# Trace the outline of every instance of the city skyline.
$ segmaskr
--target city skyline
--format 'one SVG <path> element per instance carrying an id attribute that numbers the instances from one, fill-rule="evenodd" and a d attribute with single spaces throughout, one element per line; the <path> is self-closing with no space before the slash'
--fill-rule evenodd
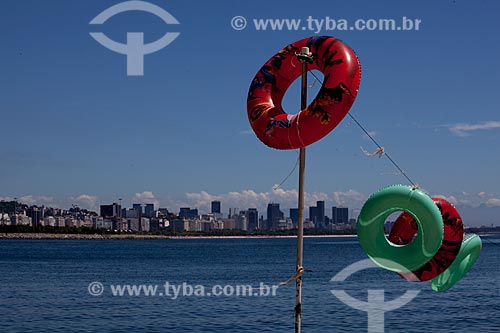
<path id="1" fill-rule="evenodd" d="M 142 203 L 134 203 L 128 207 L 117 202 L 106 204 L 99 204 L 99 209 L 94 210 L 74 205 L 69 209 L 47 205 L 30 205 L 18 200 L 0 200 L 1 203 L 16 202 L 14 208 L 20 209 L 21 206 L 34 207 L 50 209 L 54 209 L 60 211 L 68 211 L 71 209 L 84 209 L 103 217 L 125 217 L 129 211 L 139 211 L 142 216 L 147 217 L 151 217 L 154 212 L 166 212 L 176 215 L 180 218 L 195 218 L 204 215 L 216 215 L 229 218 L 234 215 L 238 215 L 242 211 L 250 211 L 258 213 L 258 218 L 264 216 L 264 211 L 254 207 L 226 207 L 226 211 L 223 211 L 223 203 L 217 200 L 210 203 L 211 211 L 209 212 L 203 210 L 199 211 L 197 207 L 180 207 L 176 210 L 169 209 L 169 207 L 162 207 L 156 204 L 150 203 L 140 204 Z M 318 217 L 318 223 L 324 223 L 325 216 L 332 221 L 341 221 L 345 224 L 351 218 L 348 206 L 330 206 L 332 214 L 330 215 L 325 212 L 325 201 L 317 201 L 315 206 L 304 206 L 305 212 L 309 212 L 309 214 L 305 214 L 303 218 L 316 222 L 314 218 Z M 277 211 L 281 212 L 280 218 L 293 218 L 298 212 L 298 208 L 292 207 L 284 209 L 288 214 L 282 211 L 283 207 L 278 202 L 268 202 L 267 207 L 268 215 L 270 206 L 275 207 Z M 343 217 L 338 219 L 335 210 L 346 210 L 347 213 L 342 213 Z M 321 212 L 315 210 L 320 205 L 323 207 Z M 214 207 L 219 208 L 214 211 Z"/>
<path id="2" fill-rule="evenodd" d="M 216 230 L 228 230 L 250 232 L 277 232 L 297 229 L 299 223 L 298 216 L 298 208 L 290 208 L 288 216 L 281 210 L 279 203 L 268 203 L 266 213 L 260 212 L 255 208 L 247 208 L 243 209 L 229 208 L 228 215 L 221 213 L 221 201 L 211 201 L 212 212 L 208 214 L 200 214 L 197 208 L 181 207 L 178 214 L 163 207 L 156 207 L 152 204 L 134 204 L 129 208 L 116 203 L 100 205 L 99 213 L 74 206 L 68 210 L 61 209 L 57 207 L 37 206 L 31 206 L 15 201 L 0 201 L 0 226 L 19 228 L 24 231 L 27 225 L 35 228 L 46 227 L 55 227 L 100 229 L 107 232 L 191 232 L 210 232 Z M 349 217 L 349 207 L 332 207 L 332 219 L 325 212 L 325 201 L 317 201 L 315 206 L 309 207 L 309 216 L 304 218 L 304 228 L 326 231 L 351 232 L 356 228 L 356 220 Z"/>
<path id="3" fill-rule="evenodd" d="M 128 208 L 116 203 L 101 205 L 99 213 L 91 211 L 75 206 L 68 210 L 61 209 L 57 207 L 38 206 L 31 206 L 13 201 L 0 201 L 0 225 L 7 226 L 60 227 L 102 229 L 108 232 L 164 232 L 168 233 L 185 232 L 221 232 L 225 231 L 262 232 L 277 232 L 294 230 L 298 223 L 298 208 L 289 208 L 289 215 L 282 211 L 279 203 L 268 203 L 266 211 L 259 211 L 255 208 L 228 208 L 228 216 L 220 212 L 221 201 L 212 201 L 210 206 L 218 212 L 200 213 L 197 208 L 181 207 L 178 214 L 164 207 L 156 207 L 152 204 L 135 204 Z M 357 220 L 351 215 L 349 207 L 342 206 L 336 207 L 331 207 L 332 212 L 331 217 L 326 214 L 324 201 L 317 201 L 316 206 L 304 207 L 309 209 L 309 215 L 304 216 L 304 228 L 318 230 L 315 232 L 354 232 Z M 400 213 L 396 212 L 388 217 L 383 228 L 390 233 L 393 222 Z M 494 227 L 494 224 L 486 224 L 464 225 L 472 228 L 476 227 L 487 228 Z"/>
<path id="4" fill-rule="evenodd" d="M 500 226 L 497 219 L 491 219 L 491 216 L 500 216 L 500 208 L 496 207 L 483 206 L 476 207 L 458 206 L 459 212 L 466 227 L 494 226 Z M 227 216 L 228 211 L 237 212 L 253 208 L 257 209 L 259 218 L 267 211 L 268 204 L 278 201 L 268 201 L 260 205 L 255 206 L 242 204 L 240 200 L 237 205 L 226 205 L 219 199 L 214 200 L 220 202 L 222 216 Z M 203 205 L 191 205 L 187 203 L 176 207 L 165 205 L 154 204 L 154 209 L 166 209 L 170 212 L 176 214 L 180 212 L 180 208 L 185 208 L 196 209 L 199 215 L 203 215 L 210 214 L 211 206 L 212 201 L 205 201 Z M 357 219 L 359 210 L 350 206 L 337 204 L 331 205 L 326 201 L 324 207 L 348 207 L 348 219 Z M 292 204 L 288 206 L 280 203 L 280 208 L 285 214 L 287 218 L 292 218 L 291 209 L 297 210 L 296 202 L 292 199 Z M 304 217 L 309 220 L 310 214 L 310 208 L 317 204 L 317 201 L 306 200 L 304 212 Z M 99 214 L 101 202 L 97 202 L 95 208 L 91 210 Z M 332 210 L 325 209 L 325 215 L 333 219 L 333 214 L 326 214 Z M 133 207 L 133 203 L 131 200 L 129 204 L 124 204 L 122 199 L 123 207 Z M 70 205 L 67 209 L 76 207 L 74 205 Z M 59 209 L 65 209 L 64 207 L 56 206 Z M 78 206 L 83 209 L 87 209 L 86 207 Z M 50 207 L 50 203 L 44 205 Z M 116 199 L 116 204 L 120 201 Z M 148 204 L 142 204 L 145 206 Z"/>
<path id="5" fill-rule="evenodd" d="M 150 13 L 140 12 L 121 13 L 98 27 L 89 24 L 101 11 L 121 1 L 104 2 L 95 0 L 77 3 L 54 1 L 50 3 L 8 0 L 0 3 L 0 11 L 8 14 L 0 23 L 8 34 L 4 37 L 0 83 L 4 94 L 0 102 L 4 126 L 0 133 L 2 162 L 0 200 L 17 198 L 26 203 L 67 208 L 75 205 L 96 211 L 100 203 L 123 200 L 123 204 L 153 203 L 176 210 L 183 206 L 196 207 L 202 212 L 210 211 L 210 201 L 219 200 L 230 208 L 253 207 L 264 210 L 268 202 L 280 202 L 284 209 L 296 207 L 297 170 L 278 189 L 274 190 L 295 167 L 297 151 L 277 151 L 264 146 L 251 131 L 246 112 L 246 97 L 252 78 L 265 61 L 287 44 L 312 35 L 329 35 L 340 38 L 358 54 L 362 68 L 361 86 L 351 112 L 409 176 L 432 196 L 443 197 L 457 206 L 465 225 L 500 224 L 500 193 L 496 168 L 500 163 L 500 155 L 495 153 L 500 137 L 499 101 L 496 96 L 500 66 L 499 47 L 489 36 L 500 29 L 496 14 L 500 9 L 499 2 L 448 1 L 411 3 L 392 0 L 380 4 L 365 0 L 350 2 L 316 1 L 304 11 L 296 6 L 258 0 L 251 3 L 176 1 L 149 1 L 167 11 L 179 21 L 175 29 Z M 327 207 L 346 205 L 356 214 L 370 195 L 385 186 L 407 182 L 386 157 L 368 157 L 377 148 L 347 116 L 328 136 L 307 148 L 305 183 L 306 207 L 322 199 Z M 326 18 L 339 19 L 400 19 L 404 17 L 421 20 L 420 30 L 411 31 L 290 31 L 257 31 L 251 27 L 253 18 Z M 151 42 L 171 31 L 181 32 L 177 39 L 163 49 L 144 58 L 144 77 L 126 76 L 126 56 L 107 50 L 89 34 L 99 30 L 118 42 L 125 42 L 128 31 L 144 32 L 145 41 Z M 286 94 L 283 107 L 291 113 L 298 112 L 300 85 L 296 81 Z M 245 30 L 234 30 L 230 20 L 237 15 L 246 17 L 249 24 Z M 309 102 L 322 86 L 309 74 Z"/>

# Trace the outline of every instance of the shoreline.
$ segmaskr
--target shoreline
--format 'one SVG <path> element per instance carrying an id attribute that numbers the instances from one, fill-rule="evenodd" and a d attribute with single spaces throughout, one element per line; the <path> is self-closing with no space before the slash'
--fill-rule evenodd
<path id="1" fill-rule="evenodd" d="M 0 233 L 0 240 L 7 239 L 45 240 L 179 240 L 186 239 L 190 240 L 195 239 L 262 239 L 293 238 L 296 238 L 296 235 L 257 235 L 235 236 L 179 236 L 157 235 L 120 234 L 63 234 L 41 233 Z M 357 237 L 357 235 L 354 234 L 350 235 L 304 235 L 304 238 L 350 238 Z M 495 236 L 499 233 L 484 232 L 486 233 L 478 233 L 479 236 Z"/>
<path id="2" fill-rule="evenodd" d="M 170 239 L 250 239 L 254 238 L 256 239 L 277 238 L 296 238 L 296 235 L 262 235 L 254 236 L 250 235 L 248 236 L 169 236 Z M 357 235 L 304 235 L 303 238 L 344 238 L 357 237 Z"/>
<path id="3" fill-rule="evenodd" d="M 297 238 L 293 235 L 279 235 L 237 236 L 178 236 L 156 235 L 116 234 L 107 234 L 103 235 L 97 234 L 62 234 L 40 233 L 0 233 L 0 240 L 5 239 L 16 239 L 39 240 L 167 240 L 190 239 L 247 239 L 286 238 Z M 304 235 L 304 238 L 345 238 L 356 237 L 356 235 Z"/>
<path id="4" fill-rule="evenodd" d="M 124 234 L 111 234 L 107 235 L 95 234 L 62 234 L 40 233 L 0 233 L 0 240 L 5 239 L 17 239 L 40 240 L 104 240 L 108 240 L 145 239 L 169 239 L 169 236 L 157 235 L 136 235 L 132 234 L 128 235 Z"/>

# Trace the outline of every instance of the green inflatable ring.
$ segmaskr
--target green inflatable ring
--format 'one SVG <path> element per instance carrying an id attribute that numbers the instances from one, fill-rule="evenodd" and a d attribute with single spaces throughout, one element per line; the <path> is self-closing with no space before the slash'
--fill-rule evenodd
<path id="1" fill-rule="evenodd" d="M 479 256 L 482 248 L 482 242 L 479 236 L 475 234 L 471 234 L 463 241 L 459 252 L 457 256 L 450 266 L 441 274 L 433 279 L 432 280 L 431 286 L 434 291 L 442 292 L 447 290 L 454 286 L 457 282 L 463 278 L 472 267 Z"/>
<path id="2" fill-rule="evenodd" d="M 376 264 L 385 269 L 399 273 L 411 272 L 420 268 L 432 258 L 441 246 L 444 235 L 444 227 L 441 214 L 437 206 L 430 197 L 422 191 L 405 185 L 394 185 L 382 189 L 370 196 L 362 208 L 357 221 L 357 230 L 359 242 L 366 253 Z M 384 223 L 388 216 L 397 211 L 404 211 L 413 215 L 418 225 L 418 233 L 416 237 L 409 245 L 397 245 L 389 241 L 384 234 Z"/>

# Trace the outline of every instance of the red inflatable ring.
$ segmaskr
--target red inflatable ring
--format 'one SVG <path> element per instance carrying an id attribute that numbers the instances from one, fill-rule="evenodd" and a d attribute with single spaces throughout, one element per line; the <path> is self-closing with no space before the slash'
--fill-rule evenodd
<path id="1" fill-rule="evenodd" d="M 457 256 L 461 248 L 463 237 L 463 225 L 462 220 L 458 212 L 454 206 L 446 200 L 439 198 L 432 198 L 441 212 L 444 226 L 444 238 L 441 246 L 432 259 L 419 269 L 407 274 L 403 273 L 399 274 L 404 278 L 413 281 L 425 281 L 430 280 L 441 274 L 450 266 Z M 411 214 L 404 212 L 396 220 L 389 235 L 389 241 L 398 245 L 404 245 L 410 243 L 418 230 L 417 223 Z"/>
<path id="2" fill-rule="evenodd" d="M 265 144 L 275 149 L 294 149 L 304 147 L 319 140 L 335 128 L 348 112 L 356 97 L 360 83 L 361 69 L 357 56 L 351 48 L 338 39 L 332 37 L 321 36 L 306 38 L 289 45 L 268 60 L 257 73 L 252 82 L 248 93 L 247 106 L 248 117 L 251 125 L 258 138 Z M 303 47 L 308 47 L 314 58 L 308 69 L 313 70 L 319 70 L 324 76 L 324 82 L 316 97 L 309 106 L 295 115 L 287 114 L 283 109 L 281 103 L 286 91 L 293 81 L 301 75 L 302 67 L 296 53 L 300 52 Z"/>

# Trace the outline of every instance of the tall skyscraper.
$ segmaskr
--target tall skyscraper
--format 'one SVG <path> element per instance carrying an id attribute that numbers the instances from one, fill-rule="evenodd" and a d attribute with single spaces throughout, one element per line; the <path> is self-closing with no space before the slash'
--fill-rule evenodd
<path id="1" fill-rule="evenodd" d="M 320 227 L 324 227 L 325 225 L 325 202 L 323 201 L 317 201 L 317 220 L 318 224 Z"/>
<path id="2" fill-rule="evenodd" d="M 133 209 L 138 211 L 141 212 L 141 215 L 143 211 L 142 208 L 142 204 L 133 204 Z"/>
<path id="3" fill-rule="evenodd" d="M 278 225 L 280 220 L 284 218 L 284 214 L 283 213 L 280 209 L 280 204 L 274 203 L 269 203 L 267 207 L 267 229 L 273 231 L 278 229 Z"/>
<path id="4" fill-rule="evenodd" d="M 188 207 L 181 207 L 180 209 L 179 216 L 180 218 L 193 219 L 197 217 L 198 217 L 198 209 L 192 209 Z"/>
<path id="5" fill-rule="evenodd" d="M 297 228 L 299 219 L 298 218 L 298 208 L 290 208 L 289 213 L 290 218 L 292 221 L 294 228 Z"/>
<path id="6" fill-rule="evenodd" d="M 246 211 L 240 211 L 240 213 L 236 216 L 235 223 L 235 228 L 238 230 L 248 231 L 248 223 Z"/>
<path id="7" fill-rule="evenodd" d="M 43 220 L 43 210 L 42 208 L 34 207 L 28 211 L 28 216 L 31 216 L 32 226 L 37 226 L 39 225 L 41 220 Z"/>
<path id="8" fill-rule="evenodd" d="M 121 205 L 114 203 L 110 205 L 101 205 L 100 208 L 100 215 L 101 217 L 112 218 L 121 218 L 122 214 Z"/>
<path id="9" fill-rule="evenodd" d="M 314 223 L 317 228 L 318 226 L 318 207 L 314 206 L 310 206 L 309 209 L 309 219 Z"/>
<path id="10" fill-rule="evenodd" d="M 137 213 L 137 215 L 138 223 L 137 230 L 143 230 L 142 224 L 143 210 L 142 204 L 133 204 L 133 211 L 134 209 Z M 130 226 L 129 229 L 131 229 Z"/>
<path id="11" fill-rule="evenodd" d="M 325 226 L 325 205 L 324 201 L 317 201 L 317 205 L 315 206 L 310 206 L 309 209 L 309 219 L 314 223 L 316 228 L 324 228 Z"/>
<path id="12" fill-rule="evenodd" d="M 259 219 L 258 212 L 256 208 L 249 208 L 246 213 L 247 217 L 248 229 L 248 231 L 252 231 L 260 229 L 259 223 Z"/>
<path id="13" fill-rule="evenodd" d="M 348 207 L 339 207 L 337 208 L 338 212 L 339 223 L 347 224 L 349 221 L 349 212 Z"/>
<path id="14" fill-rule="evenodd" d="M 154 209 L 154 204 L 147 204 L 145 205 L 144 214 L 145 216 L 150 218 L 153 217 Z"/>
<path id="15" fill-rule="evenodd" d="M 211 204 L 211 213 L 214 214 L 220 214 L 221 212 L 221 202 L 219 201 L 212 201 Z"/>
<path id="16" fill-rule="evenodd" d="M 332 207 L 332 223 L 336 223 L 337 224 L 341 223 L 346 224 L 349 222 L 349 217 L 348 207 L 334 207 L 336 206 Z"/>

